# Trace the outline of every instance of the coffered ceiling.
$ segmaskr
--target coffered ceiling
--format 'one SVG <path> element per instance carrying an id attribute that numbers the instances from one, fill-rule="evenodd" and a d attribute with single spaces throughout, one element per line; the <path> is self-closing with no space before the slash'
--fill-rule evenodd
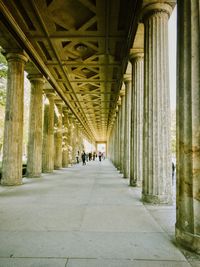
<path id="1" fill-rule="evenodd" d="M 89 138 L 98 141 L 106 141 L 111 121 L 114 114 L 121 84 L 128 60 L 128 55 L 133 42 L 134 36 L 137 29 L 138 17 L 142 1 L 138 0 L 18 0 L 14 1 L 10 0 L 0 1 L 2 28 L 3 33 L 8 30 L 9 34 L 1 34 L 0 39 L 0 45 L 6 46 L 5 38 L 11 39 L 11 35 L 16 43 L 26 51 L 30 58 L 48 80 L 66 104 L 72 111 L 83 126 Z"/>

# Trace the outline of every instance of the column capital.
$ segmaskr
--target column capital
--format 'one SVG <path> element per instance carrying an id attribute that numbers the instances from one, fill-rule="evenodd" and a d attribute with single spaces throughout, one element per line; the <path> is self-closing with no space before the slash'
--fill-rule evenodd
<path id="1" fill-rule="evenodd" d="M 64 107 L 63 108 L 63 113 L 64 115 L 68 115 L 69 111 L 69 110 L 66 106 Z"/>
<path id="2" fill-rule="evenodd" d="M 61 99 L 59 99 L 55 97 L 54 102 L 56 106 L 64 106 L 63 100 Z"/>
<path id="3" fill-rule="evenodd" d="M 121 97 L 125 96 L 125 88 L 123 87 L 120 91 L 120 95 Z"/>
<path id="4" fill-rule="evenodd" d="M 118 106 L 121 106 L 121 97 L 119 96 L 117 103 Z"/>
<path id="5" fill-rule="evenodd" d="M 143 48 L 134 48 L 130 50 L 130 52 L 129 59 L 132 64 L 135 60 L 143 59 L 144 57 L 144 53 Z"/>
<path id="6" fill-rule="evenodd" d="M 124 80 L 124 82 L 125 84 L 131 82 L 132 79 L 131 74 L 124 74 L 124 78 L 123 76 Z"/>
<path id="7" fill-rule="evenodd" d="M 45 88 L 44 87 L 43 92 L 48 98 L 50 97 L 54 97 L 55 99 L 56 95 L 54 89 L 49 89 Z"/>
<path id="8" fill-rule="evenodd" d="M 155 1 L 151 0 L 144 0 L 143 4 L 142 15 L 143 20 L 145 20 L 150 17 L 153 16 L 158 15 L 164 13 L 168 15 L 168 19 L 169 18 L 173 10 L 174 5 L 175 7 L 176 1 L 174 0 L 164 2 L 160 0 Z"/>
<path id="9" fill-rule="evenodd" d="M 45 81 L 45 80 L 42 74 L 38 73 L 39 74 L 28 74 L 27 77 L 31 83 L 32 82 L 37 81 L 43 83 L 44 85 Z"/>
<path id="10" fill-rule="evenodd" d="M 6 54 L 6 58 L 8 62 L 15 61 L 20 61 L 24 63 L 25 64 L 28 60 L 28 55 L 26 53 L 22 52 L 9 52 Z"/>

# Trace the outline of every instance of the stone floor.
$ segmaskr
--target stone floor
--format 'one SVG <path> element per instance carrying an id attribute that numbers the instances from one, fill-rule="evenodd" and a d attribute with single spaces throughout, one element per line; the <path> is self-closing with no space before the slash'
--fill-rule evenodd
<path id="1" fill-rule="evenodd" d="M 160 206 L 144 205 L 140 200 L 140 188 L 129 188 L 127 180 L 123 179 L 110 162 L 106 160 L 101 162 L 89 162 L 85 167 L 80 164 L 67 169 L 56 171 L 52 174 L 44 174 L 42 178 L 30 179 L 24 179 L 24 185 L 16 187 L 0 187 L 0 267 L 131 267 L 185 267 L 190 266 L 195 267 L 200 266 L 200 262 L 196 256 L 190 254 L 187 259 L 176 246 L 174 240 L 175 206 Z"/>

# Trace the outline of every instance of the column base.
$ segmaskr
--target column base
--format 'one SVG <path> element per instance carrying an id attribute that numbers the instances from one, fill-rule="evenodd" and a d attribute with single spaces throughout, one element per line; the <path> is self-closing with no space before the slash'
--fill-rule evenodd
<path id="1" fill-rule="evenodd" d="M 142 201 L 145 202 L 153 204 L 165 204 L 172 205 L 173 203 L 171 194 L 170 196 L 168 195 L 148 195 L 142 194 Z"/>
<path id="2" fill-rule="evenodd" d="M 68 164 L 64 164 L 63 163 L 62 168 L 68 168 L 70 166 Z"/>
<path id="3" fill-rule="evenodd" d="M 58 166 L 54 166 L 54 170 L 59 170 L 63 167 Z"/>
<path id="4" fill-rule="evenodd" d="M 132 179 L 130 179 L 130 181 L 129 185 L 132 187 L 137 187 L 137 181 L 136 181 Z"/>
<path id="5" fill-rule="evenodd" d="M 26 178 L 41 178 L 41 173 L 27 173 L 26 176 Z"/>
<path id="6" fill-rule="evenodd" d="M 177 243 L 181 245 L 183 247 L 187 249 L 196 253 L 200 254 L 200 235 L 190 234 L 192 233 L 185 232 L 176 227 L 175 230 L 175 234 Z"/>
<path id="7" fill-rule="evenodd" d="M 53 173 L 54 170 L 53 169 L 51 170 L 42 170 L 43 173 Z"/>
<path id="8" fill-rule="evenodd" d="M 1 185 L 4 186 L 15 186 L 22 185 L 23 184 L 22 180 L 20 181 L 11 181 L 1 180 Z"/>

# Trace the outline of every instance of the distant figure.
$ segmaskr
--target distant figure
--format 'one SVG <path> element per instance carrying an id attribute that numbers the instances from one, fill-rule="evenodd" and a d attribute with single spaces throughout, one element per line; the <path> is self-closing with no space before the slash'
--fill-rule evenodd
<path id="1" fill-rule="evenodd" d="M 98 155 L 99 157 L 99 161 L 101 162 L 102 153 L 100 151 Z"/>
<path id="2" fill-rule="evenodd" d="M 172 161 L 172 180 L 174 178 L 175 170 L 175 165 Z"/>
<path id="3" fill-rule="evenodd" d="M 79 151 L 77 151 L 76 158 L 77 165 L 79 162 Z"/>
<path id="4" fill-rule="evenodd" d="M 81 156 L 83 165 L 86 165 L 86 154 L 84 150 L 83 151 Z"/>
<path id="5" fill-rule="evenodd" d="M 92 159 L 92 153 L 90 151 L 89 156 L 89 161 L 93 160 Z"/>

